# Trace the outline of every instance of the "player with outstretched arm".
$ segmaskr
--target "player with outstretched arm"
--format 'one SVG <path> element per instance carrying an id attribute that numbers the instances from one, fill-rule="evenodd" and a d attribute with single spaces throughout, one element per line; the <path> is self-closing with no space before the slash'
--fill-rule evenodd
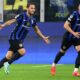
<path id="1" fill-rule="evenodd" d="M 37 26 L 36 21 L 36 20 L 33 16 L 35 13 L 36 9 L 36 5 L 33 3 L 28 3 L 27 8 L 28 9 L 24 12 L 18 15 L 13 19 L 8 21 L 1 25 L 0 24 L 0 29 L 1 29 L 7 26 L 11 25 L 11 24 L 16 22 L 17 23 L 15 28 L 11 33 L 9 41 L 10 45 L 9 49 L 6 55 L 7 56 L 3 58 L 0 62 L 0 68 L 2 68 L 4 66 L 5 71 L 8 75 L 9 71 L 9 65 L 11 64 L 16 60 L 17 60 L 23 56 L 26 52 L 26 51 L 23 45 L 23 42 L 25 38 L 31 27 L 35 29 L 34 30 L 39 36 L 40 37 L 48 44 L 50 42 L 47 36 L 46 38 L 41 32 Z"/>

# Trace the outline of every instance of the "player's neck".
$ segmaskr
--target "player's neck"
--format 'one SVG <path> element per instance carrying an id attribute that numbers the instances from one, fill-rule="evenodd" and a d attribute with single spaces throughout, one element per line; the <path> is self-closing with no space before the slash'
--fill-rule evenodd
<path id="1" fill-rule="evenodd" d="M 27 10 L 26 14 L 30 17 L 32 17 L 32 14 L 31 16 Z"/>

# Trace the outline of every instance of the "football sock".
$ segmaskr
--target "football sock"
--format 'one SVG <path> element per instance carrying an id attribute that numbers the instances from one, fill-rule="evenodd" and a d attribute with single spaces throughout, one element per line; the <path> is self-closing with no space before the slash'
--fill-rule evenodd
<path id="1" fill-rule="evenodd" d="M 79 68 L 80 64 L 80 52 L 78 52 L 78 55 L 75 62 L 75 68 Z"/>
<path id="2" fill-rule="evenodd" d="M 8 61 L 8 59 L 6 57 L 4 58 L 0 61 L 0 68 L 2 68 L 4 63 Z"/>
<path id="3" fill-rule="evenodd" d="M 57 64 L 59 60 L 60 60 L 63 55 L 64 57 L 64 53 L 60 52 L 56 55 L 54 62 L 56 64 Z"/>
<path id="4" fill-rule="evenodd" d="M 10 64 L 11 64 L 15 61 L 22 57 L 24 55 L 18 54 L 20 53 L 15 53 L 12 58 L 7 62 Z"/>
<path id="5" fill-rule="evenodd" d="M 78 72 L 78 68 L 74 68 L 74 72 Z"/>

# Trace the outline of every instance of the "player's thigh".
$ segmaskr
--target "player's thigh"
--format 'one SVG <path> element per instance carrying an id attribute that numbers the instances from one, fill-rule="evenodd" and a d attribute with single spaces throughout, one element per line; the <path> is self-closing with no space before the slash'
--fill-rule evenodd
<path id="1" fill-rule="evenodd" d="M 14 52 L 12 51 L 8 51 L 6 55 L 7 60 L 8 59 L 11 59 L 12 57 Z"/>
<path id="2" fill-rule="evenodd" d="M 67 39 L 63 37 L 63 38 L 60 51 L 63 53 L 65 53 L 72 45 L 72 41 Z"/>
<path id="3" fill-rule="evenodd" d="M 18 53 L 22 55 L 24 55 L 26 52 L 25 48 L 20 48 L 22 49 L 18 49 Z"/>

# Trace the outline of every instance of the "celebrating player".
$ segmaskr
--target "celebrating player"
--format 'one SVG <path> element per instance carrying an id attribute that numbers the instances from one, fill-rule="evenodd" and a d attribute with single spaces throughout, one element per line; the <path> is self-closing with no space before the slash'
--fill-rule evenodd
<path id="1" fill-rule="evenodd" d="M 48 37 L 45 37 L 41 32 L 37 26 L 35 18 L 33 16 L 36 10 L 35 8 L 36 8 L 35 4 L 34 3 L 30 3 L 27 5 L 27 9 L 26 12 L 24 12 L 18 15 L 13 19 L 8 21 L 1 25 L 0 24 L 0 29 L 1 29 L 12 24 L 12 23 L 17 22 L 15 29 L 11 32 L 10 39 L 9 40 L 10 46 L 8 51 L 6 57 L 3 58 L 0 62 L 0 67 L 1 69 L 4 65 L 5 71 L 7 73 L 9 73 L 9 65 L 11 64 L 16 60 L 17 60 L 23 56 L 26 52 L 26 51 L 23 45 L 23 42 L 27 34 L 30 29 L 30 27 L 33 27 L 35 32 L 40 36 L 38 37 L 41 37 L 48 45 L 49 41 Z"/>
<path id="2" fill-rule="evenodd" d="M 78 53 L 78 55 L 75 62 L 75 67 L 73 72 L 73 76 L 80 76 L 80 74 L 78 70 L 79 70 L 80 62 L 80 3 L 78 6 L 78 10 L 73 12 L 65 23 L 64 26 L 65 29 L 67 30 L 63 37 L 63 39 L 60 51 L 58 53 L 56 56 L 54 61 L 52 65 L 51 71 L 52 75 L 55 75 L 56 71 L 56 65 L 62 57 L 63 55 L 64 57 L 64 55 L 67 50 L 68 49 L 73 45 L 77 51 Z"/>

